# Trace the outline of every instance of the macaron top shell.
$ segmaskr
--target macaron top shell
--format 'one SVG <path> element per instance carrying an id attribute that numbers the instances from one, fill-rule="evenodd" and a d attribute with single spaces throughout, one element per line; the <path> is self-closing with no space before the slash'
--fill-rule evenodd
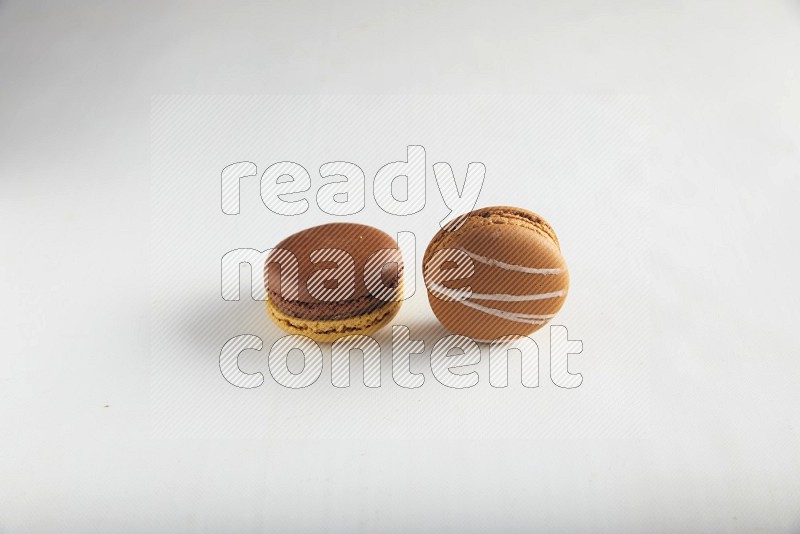
<path id="1" fill-rule="evenodd" d="M 368 313 L 387 303 L 369 291 L 365 279 L 365 267 L 372 256 L 381 251 L 386 251 L 381 256 L 393 259 L 379 275 L 385 287 L 397 288 L 402 274 L 402 264 L 396 242 L 391 236 L 371 226 L 348 223 L 333 223 L 307 229 L 292 235 L 277 244 L 268 258 L 264 269 L 269 300 L 282 312 L 299 318 L 315 320 L 334 320 Z M 292 282 L 291 268 L 278 261 L 284 252 L 290 252 L 297 260 L 297 273 L 294 293 L 286 290 Z M 338 251 L 342 251 L 352 258 L 352 273 L 343 272 L 347 263 Z M 309 286 L 316 280 L 316 291 L 311 291 Z M 317 298 L 327 291 L 331 298 Z"/>
<path id="2" fill-rule="evenodd" d="M 538 329 L 554 317 L 565 301 L 569 285 L 569 274 L 555 233 L 550 225 L 539 216 L 527 210 L 505 206 L 478 209 L 460 218 L 434 236 L 423 257 L 423 267 L 428 294 L 433 311 L 446 328 L 456 333 L 481 340 L 489 340 L 506 335 L 526 335 Z M 452 258 L 453 249 L 470 258 L 473 270 L 471 275 L 462 269 L 462 277 L 451 280 L 442 277 L 449 265 L 434 261 L 435 257 Z M 455 290 L 469 288 L 469 298 Z"/>

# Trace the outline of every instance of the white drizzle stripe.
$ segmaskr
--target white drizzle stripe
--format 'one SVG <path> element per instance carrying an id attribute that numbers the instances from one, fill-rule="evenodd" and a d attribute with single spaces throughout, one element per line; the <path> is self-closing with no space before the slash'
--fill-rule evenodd
<path id="1" fill-rule="evenodd" d="M 469 251 L 464 250 L 465 253 L 472 259 L 478 262 L 508 270 L 532 274 L 551 275 L 557 275 L 561 273 L 561 268 L 537 268 L 507 263 L 488 257 L 479 255 Z"/>
<path id="2" fill-rule="evenodd" d="M 468 307 L 475 309 L 484 313 L 498 317 L 510 321 L 531 324 L 544 324 L 548 321 L 544 319 L 535 318 L 529 314 L 514 313 L 483 306 L 469 301 L 461 301 L 460 303 Z"/>
<path id="3" fill-rule="evenodd" d="M 468 298 L 479 300 L 490 300 L 510 302 L 533 301 L 561 297 L 567 293 L 563 290 L 559 290 L 554 292 L 549 293 L 522 295 L 498 294 L 493 294 L 471 293 Z M 439 283 L 431 283 L 428 288 L 435 293 L 439 293 L 454 300 L 463 301 L 467 298 L 468 294 L 464 288 L 460 289 L 449 288 Z M 551 318 L 555 315 L 549 316 L 542 316 L 542 318 Z"/>

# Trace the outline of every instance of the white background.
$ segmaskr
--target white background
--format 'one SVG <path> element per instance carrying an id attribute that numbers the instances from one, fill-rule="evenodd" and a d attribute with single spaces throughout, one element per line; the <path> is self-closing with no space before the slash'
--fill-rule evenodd
<path id="1" fill-rule="evenodd" d="M 0 532 L 321 530 L 356 531 L 506 530 L 605 531 L 797 531 L 800 525 L 799 341 L 795 326 L 798 300 L 795 205 L 800 167 L 800 6 L 795 2 L 615 3 L 600 7 L 587 3 L 486 4 L 468 3 L 214 5 L 142 3 L 128 5 L 0 3 L 0 208 L 3 371 L 0 375 Z M 647 352 L 640 355 L 652 378 L 642 400 L 649 408 L 648 425 L 632 425 L 630 435 L 548 431 L 538 438 L 470 431 L 437 434 L 334 436 L 323 432 L 251 438 L 166 436 L 153 428 L 151 341 L 151 95 L 172 94 L 394 94 L 643 95 L 649 104 L 648 217 L 643 221 L 650 239 Z M 581 226 L 567 210 L 533 206 L 569 233 Z M 621 214 L 600 201 L 585 217 L 612 221 Z M 550 383 L 532 392 L 557 406 Z M 626 427 L 598 410 L 594 417 L 618 430 Z M 592 352 L 586 336 L 584 357 L 611 359 L 608 352 Z M 251 156 L 263 167 L 270 154 Z M 564 313 L 579 304 L 572 293 Z"/>

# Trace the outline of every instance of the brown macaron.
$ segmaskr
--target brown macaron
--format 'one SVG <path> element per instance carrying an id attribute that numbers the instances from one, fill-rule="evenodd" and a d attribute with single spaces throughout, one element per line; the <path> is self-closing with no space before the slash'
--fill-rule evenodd
<path id="1" fill-rule="evenodd" d="M 305 335 L 317 341 L 332 341 L 345 335 L 373 333 L 387 324 L 399 310 L 401 303 L 403 265 L 396 241 L 384 232 L 370 226 L 346 223 L 335 223 L 310 228 L 290 236 L 279 243 L 268 256 L 264 273 L 268 296 L 267 309 L 272 320 L 287 333 Z"/>
<path id="2" fill-rule="evenodd" d="M 423 272 L 431 306 L 438 319 L 452 332 L 487 342 L 506 335 L 527 335 L 537 330 L 553 318 L 563 305 L 569 288 L 569 274 L 555 233 L 548 223 L 535 213 L 519 208 L 500 206 L 475 210 L 457 219 L 436 234 L 427 248 L 423 258 Z"/>

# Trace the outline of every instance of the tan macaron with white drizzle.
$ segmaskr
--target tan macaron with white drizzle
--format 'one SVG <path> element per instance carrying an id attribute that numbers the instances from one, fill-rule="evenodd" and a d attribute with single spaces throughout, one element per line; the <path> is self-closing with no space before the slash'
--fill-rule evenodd
<path id="1" fill-rule="evenodd" d="M 435 235 L 427 248 L 423 258 L 423 270 L 430 303 L 435 315 L 449 331 L 482 341 L 488 341 L 507 335 L 527 335 L 539 329 L 553 318 L 563 305 L 569 288 L 569 274 L 555 233 L 548 223 L 535 213 L 519 208 L 500 206 L 475 210 L 455 220 Z"/>

